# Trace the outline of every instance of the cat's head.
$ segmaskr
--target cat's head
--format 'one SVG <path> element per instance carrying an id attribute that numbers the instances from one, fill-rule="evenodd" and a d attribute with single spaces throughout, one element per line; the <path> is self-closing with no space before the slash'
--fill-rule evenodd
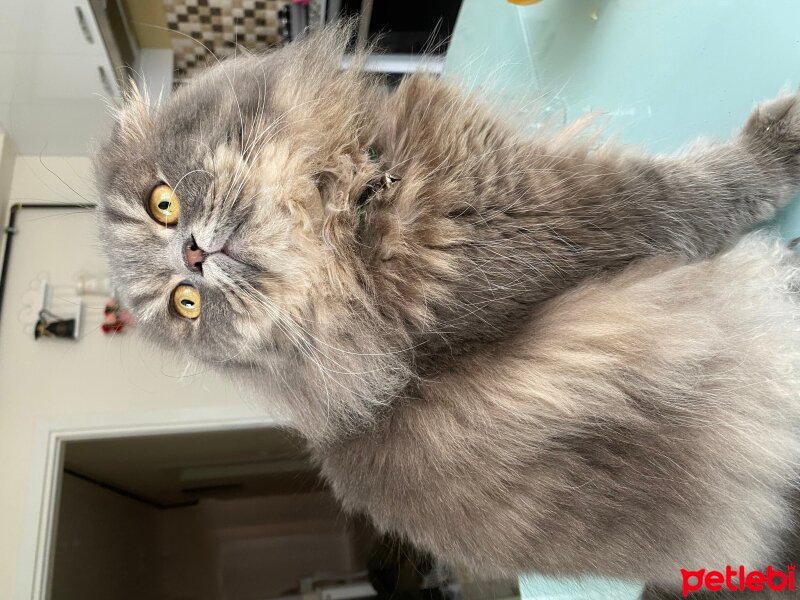
<path id="1" fill-rule="evenodd" d="M 349 209 L 379 172 L 369 151 L 373 142 L 371 111 L 383 92 L 374 82 L 352 70 L 339 69 L 347 32 L 332 30 L 267 55 L 241 57 L 220 63 L 178 90 L 157 107 L 149 107 L 147 99 L 135 91 L 127 97 L 110 140 L 98 151 L 95 168 L 100 197 L 99 216 L 102 245 L 110 263 L 112 281 L 145 333 L 162 344 L 185 351 L 201 360 L 247 363 L 315 311 L 312 300 L 329 293 L 330 273 L 349 241 L 330 237 L 342 235 L 331 222 L 357 218 Z"/>

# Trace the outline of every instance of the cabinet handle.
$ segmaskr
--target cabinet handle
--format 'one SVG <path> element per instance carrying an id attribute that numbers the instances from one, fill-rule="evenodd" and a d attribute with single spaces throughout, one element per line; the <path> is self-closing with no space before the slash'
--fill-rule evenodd
<path id="1" fill-rule="evenodd" d="M 105 91 L 109 97 L 114 97 L 114 92 L 105 69 L 103 66 L 98 66 L 98 72 L 100 81 Z"/>
<path id="2" fill-rule="evenodd" d="M 80 6 L 75 6 L 75 9 L 78 21 L 79 26 L 88 44 L 94 44 L 94 38 L 86 18 Z"/>

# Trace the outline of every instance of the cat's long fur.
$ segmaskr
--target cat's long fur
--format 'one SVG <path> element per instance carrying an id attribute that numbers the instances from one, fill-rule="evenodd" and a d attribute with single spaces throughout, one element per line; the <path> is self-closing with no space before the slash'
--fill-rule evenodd
<path id="1" fill-rule="evenodd" d="M 267 380 L 281 388 L 275 402 L 307 437 L 327 479 L 348 509 L 368 512 L 380 527 L 397 531 L 444 558 L 506 573 L 534 570 L 557 573 L 596 572 L 674 584 L 685 565 L 763 564 L 780 557 L 790 525 L 788 500 L 797 480 L 800 340 L 792 286 L 798 274 L 788 252 L 756 236 L 721 255 L 750 226 L 773 213 L 800 185 L 800 100 L 787 96 L 756 109 L 741 134 L 727 142 L 698 144 L 677 156 L 653 157 L 611 146 L 593 147 L 572 135 L 530 137 L 451 84 L 425 75 L 408 77 L 392 94 L 362 72 L 337 68 L 347 33 L 333 28 L 278 52 L 223 62 L 152 110 L 136 93 L 129 99 L 111 139 L 97 155 L 101 234 L 116 283 L 146 335 L 263 390 Z M 157 226 L 143 209 L 147 193 L 158 180 L 172 185 L 182 202 L 181 221 L 175 230 Z M 168 310 L 170 291 L 188 280 L 203 294 L 203 314 L 196 322 L 181 319 Z M 191 234 L 203 249 L 234 248 L 239 262 L 218 257 L 205 262 L 202 275 L 187 270 L 182 252 Z M 402 179 L 390 187 L 376 185 L 385 171 Z"/>

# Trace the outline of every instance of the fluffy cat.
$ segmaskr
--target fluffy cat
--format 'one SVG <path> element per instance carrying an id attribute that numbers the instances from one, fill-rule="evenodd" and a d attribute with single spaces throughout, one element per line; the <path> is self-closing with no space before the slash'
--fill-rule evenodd
<path id="1" fill-rule="evenodd" d="M 794 291 L 798 271 L 790 253 L 765 237 L 752 236 L 730 249 L 746 229 L 770 215 L 800 187 L 800 97 L 791 95 L 757 107 L 741 133 L 728 142 L 697 144 L 679 155 L 654 157 L 610 146 L 595 147 L 573 135 L 526 135 L 452 84 L 427 75 L 410 76 L 391 92 L 357 68 L 338 69 L 348 32 L 334 27 L 275 52 L 223 62 L 180 89 L 154 110 L 135 91 L 127 100 L 111 137 L 96 156 L 100 233 L 116 286 L 147 337 L 228 374 L 262 394 L 268 381 L 281 389 L 271 400 L 307 438 L 324 475 L 347 510 L 368 513 L 380 529 L 394 531 L 445 559 L 500 573 L 598 573 L 678 585 L 682 566 L 764 565 L 782 559 L 791 527 L 790 498 L 797 482 L 800 344 Z"/>

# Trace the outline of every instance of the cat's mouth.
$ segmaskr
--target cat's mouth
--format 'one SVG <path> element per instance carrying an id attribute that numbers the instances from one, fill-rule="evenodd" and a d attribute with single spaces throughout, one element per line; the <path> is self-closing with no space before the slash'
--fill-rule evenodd
<path id="1" fill-rule="evenodd" d="M 258 266 L 250 261 L 245 252 L 243 252 L 236 242 L 229 238 L 218 250 L 207 252 L 199 250 L 202 254 L 202 259 L 196 263 L 196 267 L 202 275 L 202 265 L 213 260 L 221 260 L 225 262 L 229 261 L 254 270 L 261 270 Z M 197 248 L 194 242 L 192 247 Z"/>
<path id="2" fill-rule="evenodd" d="M 228 240 L 217 253 L 243 266 L 253 269 L 259 269 L 258 266 L 248 262 L 246 255 L 234 243 Z"/>
<path id="3" fill-rule="evenodd" d="M 229 234 L 219 249 L 212 253 L 208 253 L 208 259 L 215 255 L 238 264 L 245 267 L 256 270 L 261 270 L 259 266 L 251 262 L 251 258 L 246 251 L 241 248 L 241 243 L 237 238 L 237 234 L 242 224 L 240 222 Z"/>

